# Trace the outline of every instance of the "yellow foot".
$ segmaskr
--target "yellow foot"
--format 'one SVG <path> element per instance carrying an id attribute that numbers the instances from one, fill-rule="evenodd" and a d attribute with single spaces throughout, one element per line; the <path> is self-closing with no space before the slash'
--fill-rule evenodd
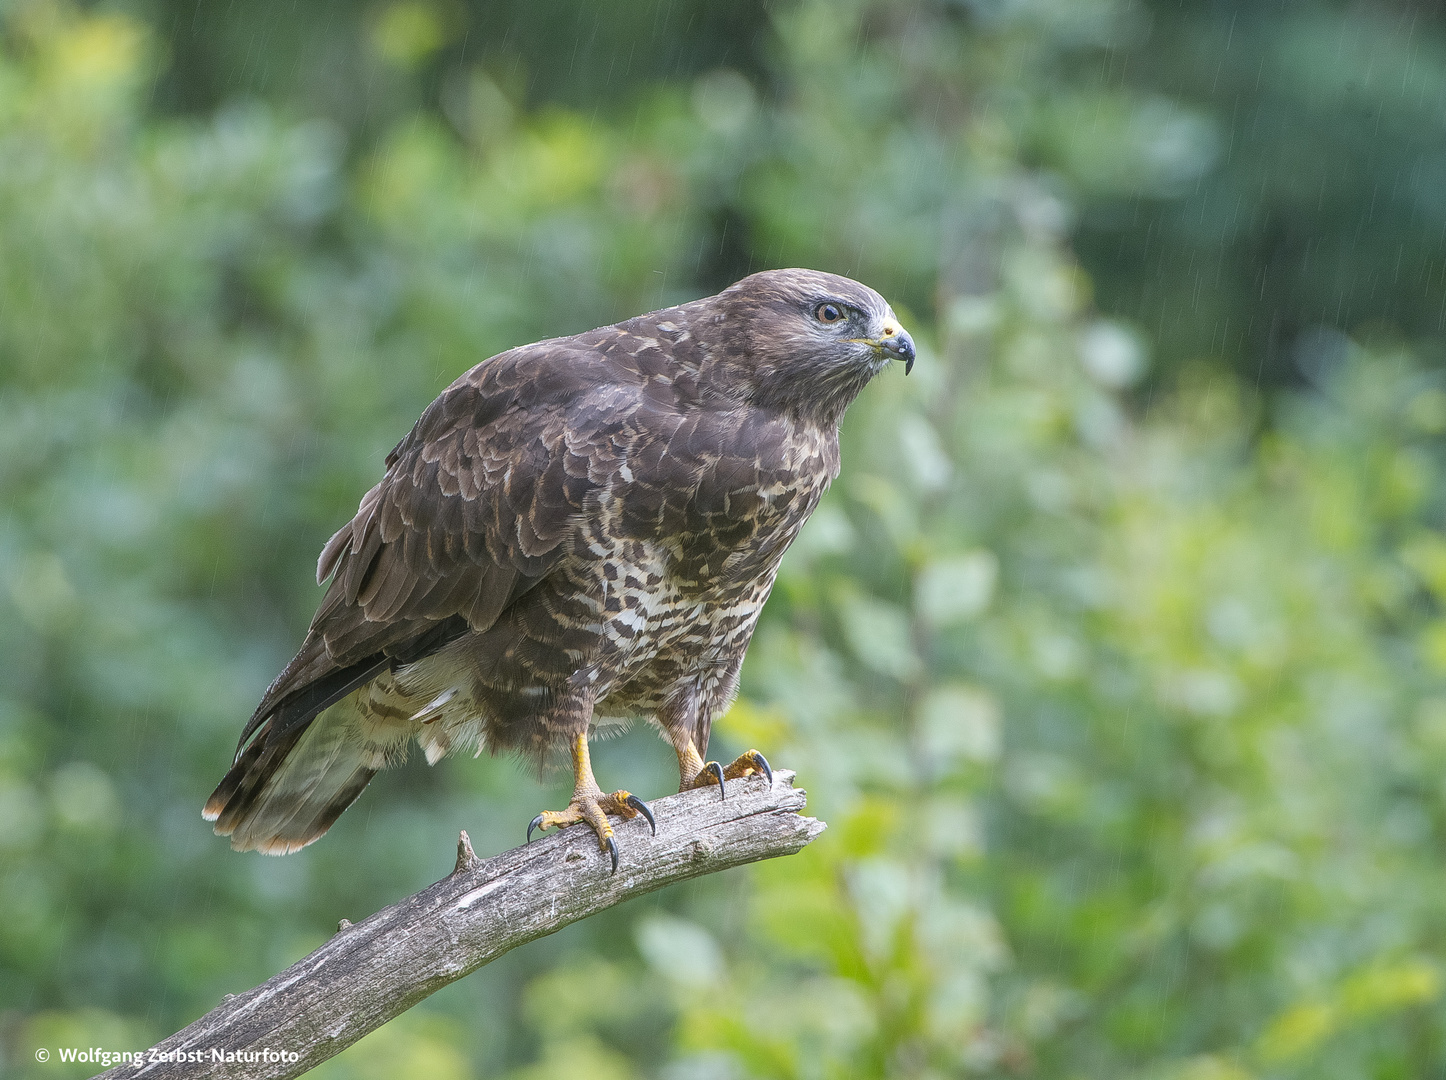
<path id="1" fill-rule="evenodd" d="M 593 793 L 575 795 L 565 811 L 546 811 L 536 816 L 528 826 L 527 839 L 529 843 L 534 830 L 544 830 L 554 827 L 564 827 L 581 822 L 589 824 L 598 836 L 600 850 L 607 851 L 611 855 L 612 872 L 616 874 L 619 858 L 618 848 L 607 815 L 628 819 L 641 815 L 648 821 L 654 836 L 656 832 L 655 819 L 648 805 L 638 797 L 624 790 L 620 790 L 611 794 Z"/>
<path id="2" fill-rule="evenodd" d="M 726 799 L 725 780 L 737 779 L 748 775 L 757 774 L 765 775 L 771 787 L 773 780 L 772 770 L 766 758 L 756 749 L 751 749 L 742 754 L 726 767 L 721 766 L 715 761 L 706 762 L 692 780 L 680 785 L 680 791 L 715 784 L 719 786 L 721 798 Z"/>

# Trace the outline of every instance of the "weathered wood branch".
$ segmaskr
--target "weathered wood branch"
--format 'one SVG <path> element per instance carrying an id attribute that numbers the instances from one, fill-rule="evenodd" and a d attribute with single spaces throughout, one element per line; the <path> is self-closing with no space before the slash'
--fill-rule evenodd
<path id="1" fill-rule="evenodd" d="M 626 900 L 673 883 L 758 860 L 795 853 L 825 829 L 824 823 L 801 815 L 806 792 L 792 787 L 793 772 L 778 770 L 771 786 L 760 776 L 730 782 L 726 801 L 711 787 L 655 800 L 656 838 L 641 817 L 615 826 L 622 857 L 615 876 L 590 829 L 578 825 L 483 861 L 476 857 L 464 832 L 459 844 L 457 869 L 444 880 L 356 924 L 344 923 L 332 939 L 295 965 L 248 992 L 228 997 L 214 1010 L 152 1048 L 141 1062 L 122 1064 L 103 1074 L 103 1080 L 225 1078 L 229 1080 L 282 1080 L 302 1074 L 443 987 L 517 947 Z"/>

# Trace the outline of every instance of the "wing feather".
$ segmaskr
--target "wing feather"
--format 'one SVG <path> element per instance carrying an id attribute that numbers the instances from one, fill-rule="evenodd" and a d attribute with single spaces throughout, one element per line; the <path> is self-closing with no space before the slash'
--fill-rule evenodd
<path id="1" fill-rule="evenodd" d="M 503 353 L 479 365 L 443 392 L 387 457 L 387 473 L 361 500 L 355 517 L 326 543 L 318 561 L 319 580 L 332 579 L 302 651 L 263 698 L 248 735 L 286 700 L 317 680 L 377 655 L 400 655 L 441 624 L 456 620 L 457 633 L 486 631 L 516 598 L 549 573 L 566 551 L 591 493 L 616 469 L 621 449 L 591 431 L 599 388 L 621 383 L 625 400 L 639 395 L 626 385 L 640 379 L 627 356 L 609 357 L 578 339 L 558 339 Z"/>

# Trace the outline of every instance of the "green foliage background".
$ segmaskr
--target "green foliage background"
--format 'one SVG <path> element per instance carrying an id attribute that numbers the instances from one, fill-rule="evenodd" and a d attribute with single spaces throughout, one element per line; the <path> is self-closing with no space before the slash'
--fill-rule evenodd
<path id="1" fill-rule="evenodd" d="M 809 265 L 861 277 L 890 297 L 922 345 L 914 377 L 886 374 L 848 414 L 844 474 L 788 557 L 745 668 L 745 693 L 717 731 L 719 757 L 754 743 L 798 774 L 829 831 L 801 856 L 671 890 L 534 944 L 437 995 L 316 1072 L 339 1078 L 787 1078 L 1011 1076 L 1212 1080 L 1430 1076 L 1446 1066 L 1446 665 L 1441 244 L 1446 224 L 1446 25 L 1432 5 L 1308 1 L 1285 5 L 1084 0 L 791 0 L 787 3 L 213 5 L 6 0 L 0 12 L 0 1071 L 38 1080 L 90 1071 L 33 1059 L 40 1045 L 138 1049 L 305 954 L 331 932 L 447 873 L 459 826 L 487 853 L 514 845 L 531 815 L 566 794 L 504 759 L 411 765 L 379 779 L 324 841 L 284 861 L 231 853 L 198 816 L 260 691 L 296 645 L 318 598 L 312 562 L 423 406 L 458 373 L 494 351 L 698 296 L 762 266 Z M 638 731 L 598 747 L 601 782 L 659 795 L 675 783 L 669 750 Z"/>

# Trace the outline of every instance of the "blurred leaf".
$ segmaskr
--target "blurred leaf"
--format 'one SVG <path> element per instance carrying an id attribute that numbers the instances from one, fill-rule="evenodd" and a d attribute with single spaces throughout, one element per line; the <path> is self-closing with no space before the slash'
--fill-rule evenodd
<path id="1" fill-rule="evenodd" d="M 959 556 L 942 558 L 931 561 L 920 570 L 915 582 L 915 608 L 922 617 L 937 626 L 944 626 L 976 616 L 986 608 L 993 596 L 998 575 L 998 561 L 992 552 L 981 550 Z"/>

